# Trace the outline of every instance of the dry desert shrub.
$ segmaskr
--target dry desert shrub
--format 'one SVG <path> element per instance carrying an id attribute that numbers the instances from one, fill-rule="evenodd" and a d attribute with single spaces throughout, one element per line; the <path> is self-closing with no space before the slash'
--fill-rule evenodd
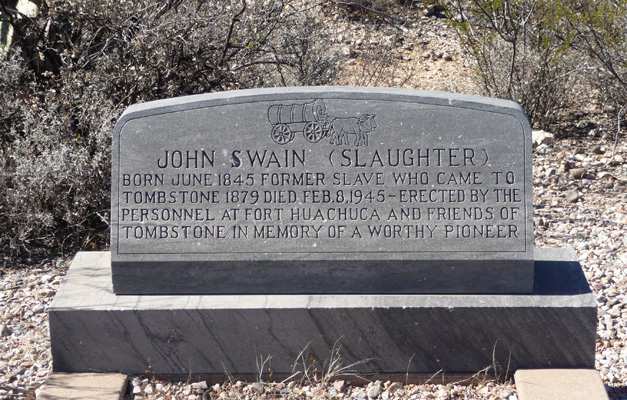
<path id="1" fill-rule="evenodd" d="M 322 85 L 331 82 L 336 75 L 338 53 L 330 46 L 326 31 L 312 8 L 296 8 L 292 2 L 281 0 L 233 0 L 229 1 L 173 0 L 166 2 L 143 0 L 102 1 L 98 0 L 50 0 L 43 3 L 37 18 L 29 19 L 2 5 L 2 9 L 14 25 L 16 37 L 6 60 L 0 62 L 0 223 L 0 249 L 6 254 L 28 253 L 36 248 L 63 249 L 86 247 L 105 248 L 108 234 L 110 180 L 110 139 L 116 119 L 126 106 L 139 102 L 191 94 L 265 86 Z"/>
<path id="2" fill-rule="evenodd" d="M 621 108 L 627 99 L 627 0 L 444 0 L 449 16 L 458 33 L 465 51 L 474 61 L 477 80 L 487 95 L 517 101 L 523 106 L 535 126 L 545 129 L 558 120 L 562 111 L 587 101 L 610 102 L 610 106 Z"/>

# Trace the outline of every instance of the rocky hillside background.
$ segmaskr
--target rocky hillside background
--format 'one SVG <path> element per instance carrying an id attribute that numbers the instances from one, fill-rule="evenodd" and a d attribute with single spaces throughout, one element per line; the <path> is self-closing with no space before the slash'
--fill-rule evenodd
<path id="1" fill-rule="evenodd" d="M 477 1 L 438 3 L 406 0 L 302 1 L 277 0 L 221 1 L 185 0 L 155 1 L 42 0 L 36 13 L 18 11 L 15 6 L 26 1 L 5 0 L 1 2 L 2 29 L 12 28 L 12 45 L 4 49 L 0 66 L 0 206 L 0 248 L 12 263 L 28 264 L 38 252 L 64 254 L 81 249 L 106 249 L 108 240 L 111 131 L 123 109 L 134 103 L 189 94 L 258 87 L 306 85 L 384 86 L 478 94 L 512 99 L 522 104 L 536 128 L 542 128 L 560 138 L 576 139 L 586 148 L 603 139 L 612 140 L 625 122 L 624 50 L 625 4 L 599 1 L 574 3 L 529 1 L 491 2 L 480 9 Z"/>

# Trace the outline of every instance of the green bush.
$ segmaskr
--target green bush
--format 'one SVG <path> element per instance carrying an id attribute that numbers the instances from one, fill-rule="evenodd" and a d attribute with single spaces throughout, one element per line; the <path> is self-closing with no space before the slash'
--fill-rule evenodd
<path id="1" fill-rule="evenodd" d="M 460 36 L 464 50 L 475 62 L 477 80 L 487 95 L 514 100 L 520 103 L 527 112 L 533 124 L 544 129 L 558 120 L 561 111 L 576 104 L 582 97 L 589 101 L 598 100 L 601 104 L 624 105 L 627 99 L 627 0 L 472 0 L 466 1 L 446 0 L 446 4 L 454 25 Z M 596 87 L 595 93 L 589 90 Z"/>
<path id="2" fill-rule="evenodd" d="M 546 128 L 555 121 L 560 111 L 571 104 L 572 94 L 571 90 L 575 81 L 575 74 L 581 69 L 575 52 L 570 49 L 568 40 L 570 29 L 560 18 L 556 0 L 472 0 L 465 2 L 450 0 L 447 5 L 453 24 L 460 36 L 464 50 L 475 61 L 477 81 L 489 96 L 509 99 L 519 102 L 527 112 L 532 123 L 538 127 Z M 557 30 L 564 31 L 565 38 L 556 34 Z"/>
<path id="3" fill-rule="evenodd" d="M 570 45 L 592 60 L 595 68 L 591 69 L 594 75 L 591 81 L 597 88 L 602 102 L 612 105 L 625 105 L 627 101 L 627 1 L 623 0 L 610 1 L 606 0 L 560 0 L 559 5 L 561 14 L 570 33 L 569 38 Z"/>
<path id="4" fill-rule="evenodd" d="M 309 10 L 293 9 L 282 0 L 236 1 L 173 0 L 166 2 L 147 0 L 124 0 L 108 2 L 97 0 L 52 0 L 44 2 L 38 18 L 21 20 L 8 58 L 0 63 L 0 223 L 0 249 L 6 254 L 16 254 L 42 247 L 62 250 L 88 246 L 105 249 L 108 235 L 110 179 L 110 140 L 116 119 L 125 107 L 138 102 L 198 93 L 265 86 L 314 85 L 328 84 L 336 75 L 338 54 L 330 48 L 323 26 Z"/>
<path id="5" fill-rule="evenodd" d="M 91 241 L 94 232 L 102 231 L 107 216 L 110 162 L 109 155 L 111 131 L 119 110 L 95 86 L 81 85 L 81 80 L 68 76 L 64 85 L 56 85 L 38 81 L 34 72 L 28 71 L 19 57 L 14 55 L 0 66 L 0 92 L 7 94 L 1 103 L 0 122 L 2 140 L 0 189 L 4 194 L 0 199 L 0 233 L 3 251 L 29 250 L 40 245 L 59 246 L 72 242 L 80 236 L 87 242 Z"/>

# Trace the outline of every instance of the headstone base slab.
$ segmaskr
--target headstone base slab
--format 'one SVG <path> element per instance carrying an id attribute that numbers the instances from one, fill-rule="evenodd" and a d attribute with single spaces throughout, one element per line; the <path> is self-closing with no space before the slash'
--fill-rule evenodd
<path id="1" fill-rule="evenodd" d="M 288 374 L 308 363 L 321 370 L 335 357 L 340 357 L 344 367 L 357 362 L 350 370 L 365 374 L 420 373 L 442 371 L 449 373 L 474 373 L 492 365 L 504 371 L 544 368 L 594 368 L 596 320 L 596 303 L 574 251 L 561 249 L 535 249 L 534 294 L 408 295 L 157 295 L 150 296 L 115 295 L 112 290 L 110 252 L 81 252 L 76 256 L 60 289 L 48 310 L 54 370 L 60 372 L 104 371 L 131 374 L 155 373 L 160 374 L 259 374 L 260 369 L 277 374 Z"/>

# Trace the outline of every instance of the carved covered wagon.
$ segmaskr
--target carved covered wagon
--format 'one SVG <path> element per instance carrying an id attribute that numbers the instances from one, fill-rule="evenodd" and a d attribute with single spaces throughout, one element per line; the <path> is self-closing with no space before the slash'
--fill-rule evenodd
<path id="1" fill-rule="evenodd" d="M 271 137 L 277 144 L 284 145 L 293 141 L 296 133 L 302 132 L 305 139 L 312 143 L 318 142 L 323 138 L 327 136 L 330 128 L 330 123 L 333 118 L 326 113 L 326 106 L 323 100 L 318 99 L 309 103 L 288 105 L 282 104 L 273 105 L 268 108 L 268 119 L 272 126 Z"/>

